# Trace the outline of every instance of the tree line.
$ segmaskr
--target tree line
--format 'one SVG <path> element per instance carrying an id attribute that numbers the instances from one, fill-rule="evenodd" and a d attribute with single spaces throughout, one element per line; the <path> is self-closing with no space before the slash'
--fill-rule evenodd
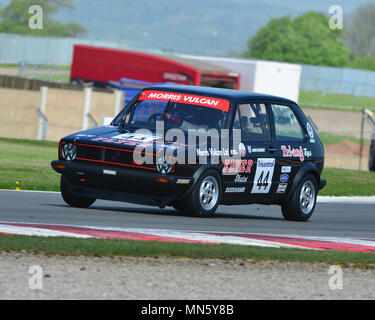
<path id="1" fill-rule="evenodd" d="M 375 70 L 375 3 L 370 3 L 359 7 L 348 17 L 344 17 L 343 29 L 330 29 L 328 25 L 329 17 L 320 12 L 309 12 L 293 19 L 288 16 L 272 19 L 251 38 L 247 42 L 248 50 L 243 53 L 244 57 L 249 58 L 315 65 L 321 65 L 339 67 L 344 67 Z"/>
<path id="2" fill-rule="evenodd" d="M 62 37 L 75 37 L 84 35 L 88 32 L 84 27 L 74 22 L 63 24 L 54 19 L 52 16 L 58 13 L 60 9 L 64 8 L 73 10 L 74 6 L 71 0 L 11 0 L 4 8 L 0 8 L 0 32 L 6 33 L 47 36 Z M 39 30 L 34 30 L 29 27 L 29 21 L 30 17 L 29 8 L 36 5 L 40 6 L 42 9 L 43 28 Z"/>

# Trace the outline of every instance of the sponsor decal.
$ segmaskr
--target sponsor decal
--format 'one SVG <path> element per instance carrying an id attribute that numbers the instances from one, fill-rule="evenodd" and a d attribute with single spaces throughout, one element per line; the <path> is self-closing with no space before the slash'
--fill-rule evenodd
<path id="1" fill-rule="evenodd" d="M 257 161 L 257 165 L 254 179 L 253 186 L 251 193 L 268 193 L 272 184 L 272 180 L 274 171 L 275 163 L 275 159 L 273 158 L 258 158 Z"/>
<path id="2" fill-rule="evenodd" d="M 189 94 L 168 92 L 164 91 L 145 90 L 138 99 L 141 100 L 147 100 L 168 101 L 196 105 L 214 108 L 227 112 L 228 112 L 230 103 L 229 104 L 229 100 L 221 99 L 213 97 L 208 97 Z"/>
<path id="3" fill-rule="evenodd" d="M 239 150 L 241 157 L 245 157 L 246 153 L 246 149 L 244 144 L 242 143 L 240 143 L 239 146 Z"/>
<path id="4" fill-rule="evenodd" d="M 112 175 L 117 175 L 117 172 L 113 170 L 109 170 L 103 169 L 103 174 Z"/>
<path id="5" fill-rule="evenodd" d="M 284 183 L 288 181 L 289 177 L 289 175 L 285 173 L 280 176 L 280 181 Z"/>
<path id="6" fill-rule="evenodd" d="M 281 145 L 281 148 L 283 153 L 283 157 L 298 157 L 303 162 L 305 157 L 304 155 L 304 151 L 301 146 L 297 149 L 293 148 L 293 150 L 289 144 L 287 148 L 285 145 Z"/>
<path id="7" fill-rule="evenodd" d="M 209 154 L 210 154 L 208 150 L 204 150 L 203 148 L 203 150 L 199 148 L 197 150 L 197 155 L 200 156 L 209 156 Z"/>
<path id="8" fill-rule="evenodd" d="M 242 176 L 239 174 L 237 174 L 234 180 L 235 183 L 246 183 L 248 179 L 248 177 L 246 176 Z"/>
<path id="9" fill-rule="evenodd" d="M 250 154 L 253 153 L 261 153 L 265 152 L 265 148 L 255 148 L 251 146 L 247 146 L 248 151 Z"/>
<path id="10" fill-rule="evenodd" d="M 312 125 L 308 122 L 307 121 L 307 126 L 306 124 L 308 134 L 310 138 L 310 143 L 315 143 L 315 135 Z"/>
<path id="11" fill-rule="evenodd" d="M 77 134 L 76 138 L 77 137 L 94 137 L 95 135 L 81 134 Z"/>
<path id="12" fill-rule="evenodd" d="M 281 171 L 281 173 L 290 173 L 291 171 L 291 166 L 282 166 Z"/>
<path id="13" fill-rule="evenodd" d="M 225 193 L 243 193 L 245 191 L 245 187 L 228 187 L 225 189 Z"/>
<path id="14" fill-rule="evenodd" d="M 118 139 L 110 138 L 112 139 L 100 137 L 98 138 L 91 139 L 91 141 L 99 142 L 97 141 L 108 143 L 113 143 L 119 145 L 136 146 L 140 146 L 145 148 L 148 147 L 152 146 L 152 143 L 147 143 L 140 141 L 135 141 Z"/>
<path id="15" fill-rule="evenodd" d="M 277 192 L 278 193 L 285 193 L 286 189 L 288 184 L 286 183 L 281 183 L 278 185 Z"/>
<path id="16" fill-rule="evenodd" d="M 175 182 L 178 184 L 189 184 L 190 183 L 190 179 L 179 179 Z"/>
<path id="17" fill-rule="evenodd" d="M 224 163 L 223 171 L 221 172 L 226 173 L 250 173 L 252 168 L 253 162 L 252 160 L 240 160 L 226 159 Z"/>
<path id="18" fill-rule="evenodd" d="M 311 150 L 307 150 L 307 148 L 302 149 L 304 150 L 304 155 L 306 158 L 310 158 L 312 155 L 312 154 Z"/>
<path id="19" fill-rule="evenodd" d="M 208 150 L 204 149 L 197 148 L 197 155 L 200 156 L 229 156 L 229 149 L 227 148 L 223 148 L 222 150 L 218 150 L 214 148 L 209 148 Z"/>
<path id="20" fill-rule="evenodd" d="M 117 135 L 111 138 L 112 139 L 121 139 L 130 141 L 143 142 L 151 142 L 161 138 L 156 136 L 150 135 L 146 135 L 131 133 L 125 133 L 123 134 Z"/>

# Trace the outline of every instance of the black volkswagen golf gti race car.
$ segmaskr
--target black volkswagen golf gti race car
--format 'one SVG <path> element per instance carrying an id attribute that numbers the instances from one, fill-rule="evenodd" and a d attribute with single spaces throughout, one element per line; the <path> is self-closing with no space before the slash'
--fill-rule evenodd
<path id="1" fill-rule="evenodd" d="M 89 207 L 97 198 L 163 207 L 172 206 L 185 214 L 206 217 L 212 216 L 219 205 L 252 204 L 280 205 L 283 216 L 286 220 L 305 221 L 309 219 L 315 208 L 318 191 L 324 187 L 326 182 L 321 178 L 324 162 L 324 149 L 315 129 L 297 104 L 290 100 L 274 96 L 225 89 L 189 86 L 160 85 L 144 88 L 114 119 L 110 125 L 87 130 L 64 137 L 59 143 L 59 159 L 51 163 L 54 170 L 61 174 L 61 194 L 66 203 L 74 207 Z"/>

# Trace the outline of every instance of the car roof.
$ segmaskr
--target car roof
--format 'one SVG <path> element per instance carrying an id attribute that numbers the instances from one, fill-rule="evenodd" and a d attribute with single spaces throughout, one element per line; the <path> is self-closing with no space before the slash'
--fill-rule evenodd
<path id="1" fill-rule="evenodd" d="M 150 86 L 143 89 L 146 90 L 155 90 L 170 91 L 185 92 L 189 93 L 220 97 L 238 101 L 239 100 L 251 99 L 270 100 L 277 100 L 281 102 L 285 102 L 291 104 L 297 104 L 293 101 L 282 97 L 265 94 L 251 92 L 222 88 L 208 87 L 200 86 L 178 85 L 165 85 L 163 84 L 161 85 Z"/>

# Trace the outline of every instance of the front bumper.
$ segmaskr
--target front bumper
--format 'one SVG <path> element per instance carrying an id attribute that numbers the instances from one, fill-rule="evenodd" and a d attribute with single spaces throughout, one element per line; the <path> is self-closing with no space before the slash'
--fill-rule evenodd
<path id="1" fill-rule="evenodd" d="M 76 195 L 98 199 L 111 200 L 158 206 L 162 207 L 170 204 L 177 199 L 184 197 L 190 186 L 193 182 L 193 178 L 189 177 L 182 177 L 171 175 L 163 175 L 157 172 L 153 172 L 123 168 L 117 168 L 81 162 L 56 160 L 51 162 L 52 168 L 57 172 L 65 176 L 69 182 L 69 192 Z"/>

